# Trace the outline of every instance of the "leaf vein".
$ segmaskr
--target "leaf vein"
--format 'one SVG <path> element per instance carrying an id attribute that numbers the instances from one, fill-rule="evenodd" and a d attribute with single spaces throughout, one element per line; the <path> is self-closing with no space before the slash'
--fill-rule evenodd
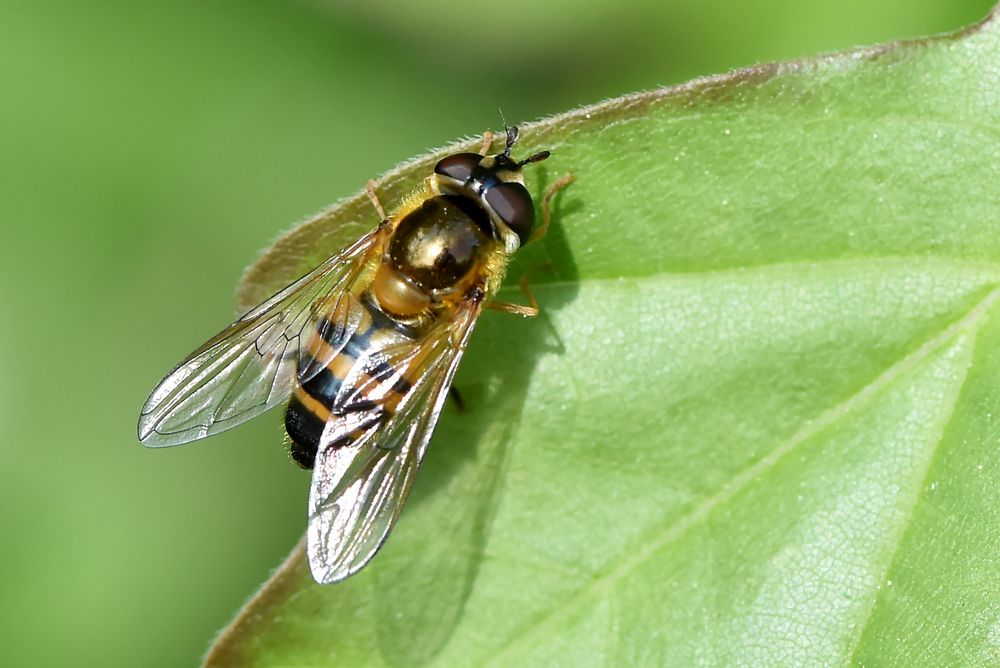
<path id="1" fill-rule="evenodd" d="M 778 463 L 799 446 L 863 404 L 876 394 L 886 388 L 961 333 L 975 329 L 981 319 L 1000 297 L 1000 286 L 993 286 L 992 290 L 962 317 L 878 375 L 845 400 L 823 412 L 816 419 L 809 421 L 797 432 L 774 448 L 770 452 L 735 475 L 714 494 L 702 501 L 689 512 L 632 550 L 613 567 L 591 581 L 571 596 L 539 618 L 511 640 L 504 649 L 485 662 L 486 666 L 510 665 L 510 661 L 520 650 L 529 648 L 574 612 L 609 590 L 656 554 L 659 550 L 680 538 L 691 528 L 705 519 L 717 508 L 729 500 Z"/>
<path id="2" fill-rule="evenodd" d="M 896 561 L 904 538 L 913 519 L 914 513 L 922 497 L 922 491 L 926 486 L 926 481 L 943 440 L 961 394 L 961 389 L 968 377 L 968 368 L 966 374 L 952 396 L 948 419 L 942 421 L 940 434 L 934 445 L 933 450 L 928 453 L 920 485 L 916 487 L 893 539 L 892 549 L 886 558 L 884 571 L 880 574 L 879 581 L 884 580 Z M 856 626 L 857 631 L 848 653 L 850 657 L 849 665 L 855 664 L 856 655 L 865 631 L 869 624 L 878 606 L 878 594 L 876 590 L 870 598 L 867 609 Z M 975 334 L 978 325 L 983 316 L 1000 296 L 1000 288 L 995 288 L 966 315 L 960 322 L 967 322 L 965 330 Z M 972 346 L 976 345 L 973 339 Z"/>

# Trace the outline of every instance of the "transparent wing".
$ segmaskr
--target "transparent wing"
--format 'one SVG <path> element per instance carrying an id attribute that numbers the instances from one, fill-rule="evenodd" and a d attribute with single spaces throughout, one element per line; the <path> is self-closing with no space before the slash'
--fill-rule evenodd
<path id="1" fill-rule="evenodd" d="M 139 441 L 148 446 L 168 446 L 199 439 L 231 428 L 275 406 L 288 397 L 296 381 L 300 358 L 310 360 L 301 345 L 302 334 L 316 323 L 318 314 L 331 311 L 348 313 L 339 307 L 344 294 L 349 291 L 364 269 L 368 251 L 377 237 L 377 229 L 251 310 L 191 354 L 157 385 L 142 408 L 138 425 Z M 323 327 L 350 327 L 352 323 L 334 319 L 323 319 Z M 301 367 L 303 373 L 315 372 L 319 365 L 310 363 Z"/>
<path id="2" fill-rule="evenodd" d="M 479 301 L 468 305 L 453 321 L 436 328 L 420 341 L 384 349 L 381 368 L 393 370 L 371 378 L 369 386 L 351 390 L 354 395 L 368 397 L 368 408 L 342 416 L 333 416 L 326 426 L 316 460 L 309 503 L 308 556 L 314 578 L 321 583 L 337 582 L 355 573 L 369 562 L 381 546 L 396 522 L 441 411 L 456 370 L 481 309 Z M 403 396 L 393 392 L 401 376 L 413 380 Z M 353 429 L 356 439 L 349 446 L 331 446 Z M 397 402 L 390 416 L 383 421 L 385 404 Z"/>

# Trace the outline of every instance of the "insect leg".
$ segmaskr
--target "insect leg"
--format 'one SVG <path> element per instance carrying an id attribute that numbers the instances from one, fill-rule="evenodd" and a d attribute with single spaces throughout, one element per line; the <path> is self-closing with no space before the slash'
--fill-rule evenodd
<path id="1" fill-rule="evenodd" d="M 494 133 L 490 130 L 486 130 L 483 134 L 483 141 L 481 150 L 479 154 L 485 156 L 490 149 L 494 140 Z"/>
<path id="2" fill-rule="evenodd" d="M 373 180 L 369 180 L 366 184 L 366 192 L 368 197 L 379 216 L 380 222 L 385 221 L 386 219 L 386 215 L 379 199 L 375 191 L 375 185 Z"/>
<path id="3" fill-rule="evenodd" d="M 450 397 L 455 405 L 456 409 L 460 412 L 465 412 L 466 408 L 466 405 L 461 395 L 457 389 L 452 385 L 449 389 L 449 393 Z"/>
<path id="4" fill-rule="evenodd" d="M 557 193 L 573 182 L 574 178 L 572 174 L 566 174 L 551 185 L 546 192 L 541 202 L 542 224 L 532 234 L 527 243 L 530 243 L 539 239 L 545 235 L 551 222 L 551 201 Z"/>
<path id="5" fill-rule="evenodd" d="M 520 315 L 527 317 L 536 317 L 540 311 L 539 304 L 532 291 L 529 284 L 531 272 L 541 267 L 551 268 L 551 263 L 545 263 L 525 272 L 519 280 L 519 285 L 529 304 L 528 306 L 518 304 L 503 302 L 490 302 L 485 306 L 489 309 L 511 314 Z"/>

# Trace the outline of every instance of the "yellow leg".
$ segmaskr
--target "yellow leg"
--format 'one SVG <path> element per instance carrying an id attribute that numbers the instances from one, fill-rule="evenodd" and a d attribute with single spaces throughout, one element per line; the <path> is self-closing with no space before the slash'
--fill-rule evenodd
<path id="1" fill-rule="evenodd" d="M 490 130 L 486 130 L 483 134 L 483 140 L 482 147 L 480 151 L 480 155 L 486 156 L 491 147 L 494 140 L 494 133 Z"/>
<path id="2" fill-rule="evenodd" d="M 485 306 L 490 309 L 510 314 L 519 315 L 526 317 L 536 317 L 540 311 L 539 304 L 530 288 L 529 281 L 533 269 L 524 273 L 519 281 L 519 285 L 529 304 L 528 306 L 518 304 L 503 302 L 491 302 Z M 547 263 L 539 266 L 542 267 L 550 267 L 551 265 Z"/>
<path id="3" fill-rule="evenodd" d="M 532 234 L 527 243 L 536 241 L 545 235 L 551 222 L 551 202 L 555 195 L 571 183 L 573 182 L 574 178 L 572 174 L 566 174 L 551 185 L 545 194 L 541 202 L 542 224 Z"/>
<path id="4" fill-rule="evenodd" d="M 369 199 L 379 215 L 380 222 L 385 221 L 386 217 L 383 207 L 375 191 L 374 186 L 375 186 L 374 181 L 370 180 L 366 183 L 366 192 Z"/>

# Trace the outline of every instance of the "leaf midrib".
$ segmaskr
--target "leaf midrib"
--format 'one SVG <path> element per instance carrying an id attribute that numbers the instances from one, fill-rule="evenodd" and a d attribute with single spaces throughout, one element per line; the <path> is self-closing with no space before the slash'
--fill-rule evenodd
<path id="1" fill-rule="evenodd" d="M 513 638 L 503 650 L 482 664 L 486 666 L 501 666 L 521 649 L 533 646 L 536 638 L 548 636 L 551 629 L 595 597 L 626 577 L 664 547 L 684 535 L 686 531 L 703 520 L 715 509 L 743 490 L 746 486 L 772 468 L 799 446 L 856 409 L 935 353 L 959 335 L 968 332 L 975 332 L 984 316 L 1000 298 L 1000 285 L 994 284 L 989 292 L 960 318 L 882 372 L 846 399 L 806 423 L 798 432 L 779 444 L 766 455 L 735 475 L 713 495 L 703 500 L 694 508 L 639 545 L 634 546 L 618 564 L 524 628 L 521 634 Z M 912 515 L 910 511 L 896 535 L 891 558 L 887 563 L 887 573 Z M 873 596 L 865 624 L 861 624 L 857 640 L 863 636 L 863 629 L 875 608 L 876 600 Z M 914 506 L 919 502 L 921 495 L 915 494 L 913 500 Z M 849 653 L 854 654 L 856 642 Z"/>

